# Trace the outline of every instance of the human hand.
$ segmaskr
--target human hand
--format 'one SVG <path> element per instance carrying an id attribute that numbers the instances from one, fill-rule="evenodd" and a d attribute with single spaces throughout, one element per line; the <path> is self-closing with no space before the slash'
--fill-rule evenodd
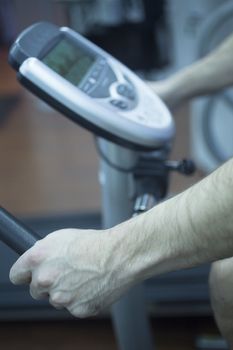
<path id="1" fill-rule="evenodd" d="M 18 260 L 11 269 L 10 274 L 10 280 L 15 284 L 21 284 L 25 283 L 30 284 L 30 294 L 35 299 L 49 298 L 50 303 L 56 308 L 65 308 L 73 315 L 81 318 L 95 315 L 104 308 L 110 305 L 116 300 L 130 287 L 130 283 L 124 275 L 123 270 L 119 265 L 120 259 L 116 258 L 118 250 L 108 230 L 103 231 L 68 229 L 64 229 L 52 233 L 38 242 L 22 256 Z"/>

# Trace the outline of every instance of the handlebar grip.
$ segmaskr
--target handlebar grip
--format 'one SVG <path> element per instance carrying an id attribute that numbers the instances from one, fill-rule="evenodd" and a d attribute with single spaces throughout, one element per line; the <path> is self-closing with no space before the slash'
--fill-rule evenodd
<path id="1" fill-rule="evenodd" d="M 21 255 L 35 244 L 37 240 L 42 239 L 38 235 L 28 228 L 12 215 L 4 209 L 0 207 L 0 241 L 4 242 L 8 246 L 20 255 Z"/>

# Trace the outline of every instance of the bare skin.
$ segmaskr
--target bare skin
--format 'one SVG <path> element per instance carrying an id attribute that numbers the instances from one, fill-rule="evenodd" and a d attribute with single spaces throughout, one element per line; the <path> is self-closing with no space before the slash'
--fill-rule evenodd
<path id="1" fill-rule="evenodd" d="M 162 203 L 148 212 L 112 228 L 108 230 L 100 231 L 68 229 L 54 232 L 39 242 L 19 259 L 12 268 L 10 274 L 11 281 L 16 284 L 28 283 L 33 297 L 37 299 L 49 296 L 51 304 L 58 308 L 66 307 L 74 316 L 83 317 L 93 315 L 119 298 L 131 286 L 153 275 L 184 268 L 196 266 L 208 262 L 231 257 L 233 253 L 233 158 L 199 183 L 177 196 Z M 233 84 L 233 34 L 211 54 L 164 81 L 150 83 L 151 88 L 163 99 L 171 109 L 190 98 L 211 93 Z M 219 327 L 233 349 L 233 328 L 231 320 L 233 316 L 233 307 L 230 292 L 233 285 L 233 258 L 214 263 L 210 278 L 213 307 Z"/>
<path id="2" fill-rule="evenodd" d="M 11 269 L 10 278 L 14 284 L 29 283 L 32 296 L 37 299 L 50 295 L 50 303 L 56 307 L 66 307 L 74 316 L 83 317 L 93 315 L 101 309 L 108 306 L 121 296 L 128 288 L 148 277 L 170 271 L 196 266 L 206 262 L 213 261 L 231 256 L 233 251 L 233 176 L 233 158 L 213 173 L 200 182 L 181 194 L 160 204 L 141 216 L 134 218 L 108 230 L 100 231 L 69 229 L 52 233 L 37 243 L 19 259 Z"/>
<path id="3" fill-rule="evenodd" d="M 233 299 L 232 295 L 233 283 L 233 258 L 229 258 L 213 263 L 209 279 L 210 291 L 212 307 L 214 312 L 216 321 L 220 330 L 222 334 L 228 342 L 230 349 L 233 349 Z"/>
<path id="4" fill-rule="evenodd" d="M 156 82 L 149 82 L 149 84 L 155 93 L 157 93 L 171 109 L 172 109 L 178 106 L 183 102 L 195 97 L 210 94 L 218 91 L 229 86 L 233 85 L 233 66 L 232 62 L 233 52 L 233 35 L 231 35 L 213 52 L 189 66 L 183 69 L 165 80 Z"/>
<path id="5" fill-rule="evenodd" d="M 152 88 L 167 104 L 172 109 L 179 106 L 182 102 L 195 97 L 205 95 L 216 92 L 222 89 L 233 85 L 233 66 L 232 62 L 233 52 L 233 35 L 231 35 L 213 52 L 207 56 L 177 73 L 171 77 L 163 81 L 159 82 L 150 83 Z M 233 258 L 220 261 L 213 264 L 212 266 L 209 283 L 212 306 L 216 321 L 222 334 L 227 340 L 231 349 L 233 349 L 233 298 L 231 293 L 233 286 Z"/>

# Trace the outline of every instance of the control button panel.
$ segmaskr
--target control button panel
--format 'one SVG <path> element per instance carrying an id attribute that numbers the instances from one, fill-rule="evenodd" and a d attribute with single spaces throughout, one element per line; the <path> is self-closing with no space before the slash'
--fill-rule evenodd
<path id="1" fill-rule="evenodd" d="M 113 83 L 117 81 L 116 75 L 115 74 L 113 70 L 107 65 L 100 61 L 100 63 L 97 63 L 92 70 L 85 80 L 80 86 L 81 90 L 88 94 L 90 96 L 96 98 L 106 98 L 110 97 L 110 87 Z"/>
<path id="2" fill-rule="evenodd" d="M 129 85 L 123 84 L 119 84 L 117 87 L 117 91 L 119 95 L 121 95 L 126 98 L 131 100 L 135 100 L 136 97 L 135 94 L 133 87 Z"/>
<path id="3" fill-rule="evenodd" d="M 114 70 L 114 65 L 112 66 L 104 59 L 98 58 L 94 64 L 91 69 L 81 82 L 78 87 L 89 96 L 99 100 L 100 103 L 106 105 L 111 105 L 116 111 L 129 111 L 134 109 L 138 103 L 137 94 L 133 85 L 129 78 L 122 74 Z"/>
<path id="4" fill-rule="evenodd" d="M 106 63 L 106 61 L 102 59 L 101 59 L 99 60 L 98 60 L 91 72 L 90 77 L 95 79 L 97 80 L 99 79 L 101 74 L 103 71 L 104 67 Z"/>

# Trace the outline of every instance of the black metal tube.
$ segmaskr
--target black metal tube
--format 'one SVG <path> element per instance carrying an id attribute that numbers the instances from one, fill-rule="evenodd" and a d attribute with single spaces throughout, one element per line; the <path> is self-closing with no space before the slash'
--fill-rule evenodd
<path id="1" fill-rule="evenodd" d="M 41 238 L 35 233 L 30 229 L 26 228 L 21 222 L 8 212 L 4 209 L 0 207 L 0 241 L 4 242 L 8 246 L 20 255 L 21 255 L 27 250 L 33 246 L 37 240 Z"/>

